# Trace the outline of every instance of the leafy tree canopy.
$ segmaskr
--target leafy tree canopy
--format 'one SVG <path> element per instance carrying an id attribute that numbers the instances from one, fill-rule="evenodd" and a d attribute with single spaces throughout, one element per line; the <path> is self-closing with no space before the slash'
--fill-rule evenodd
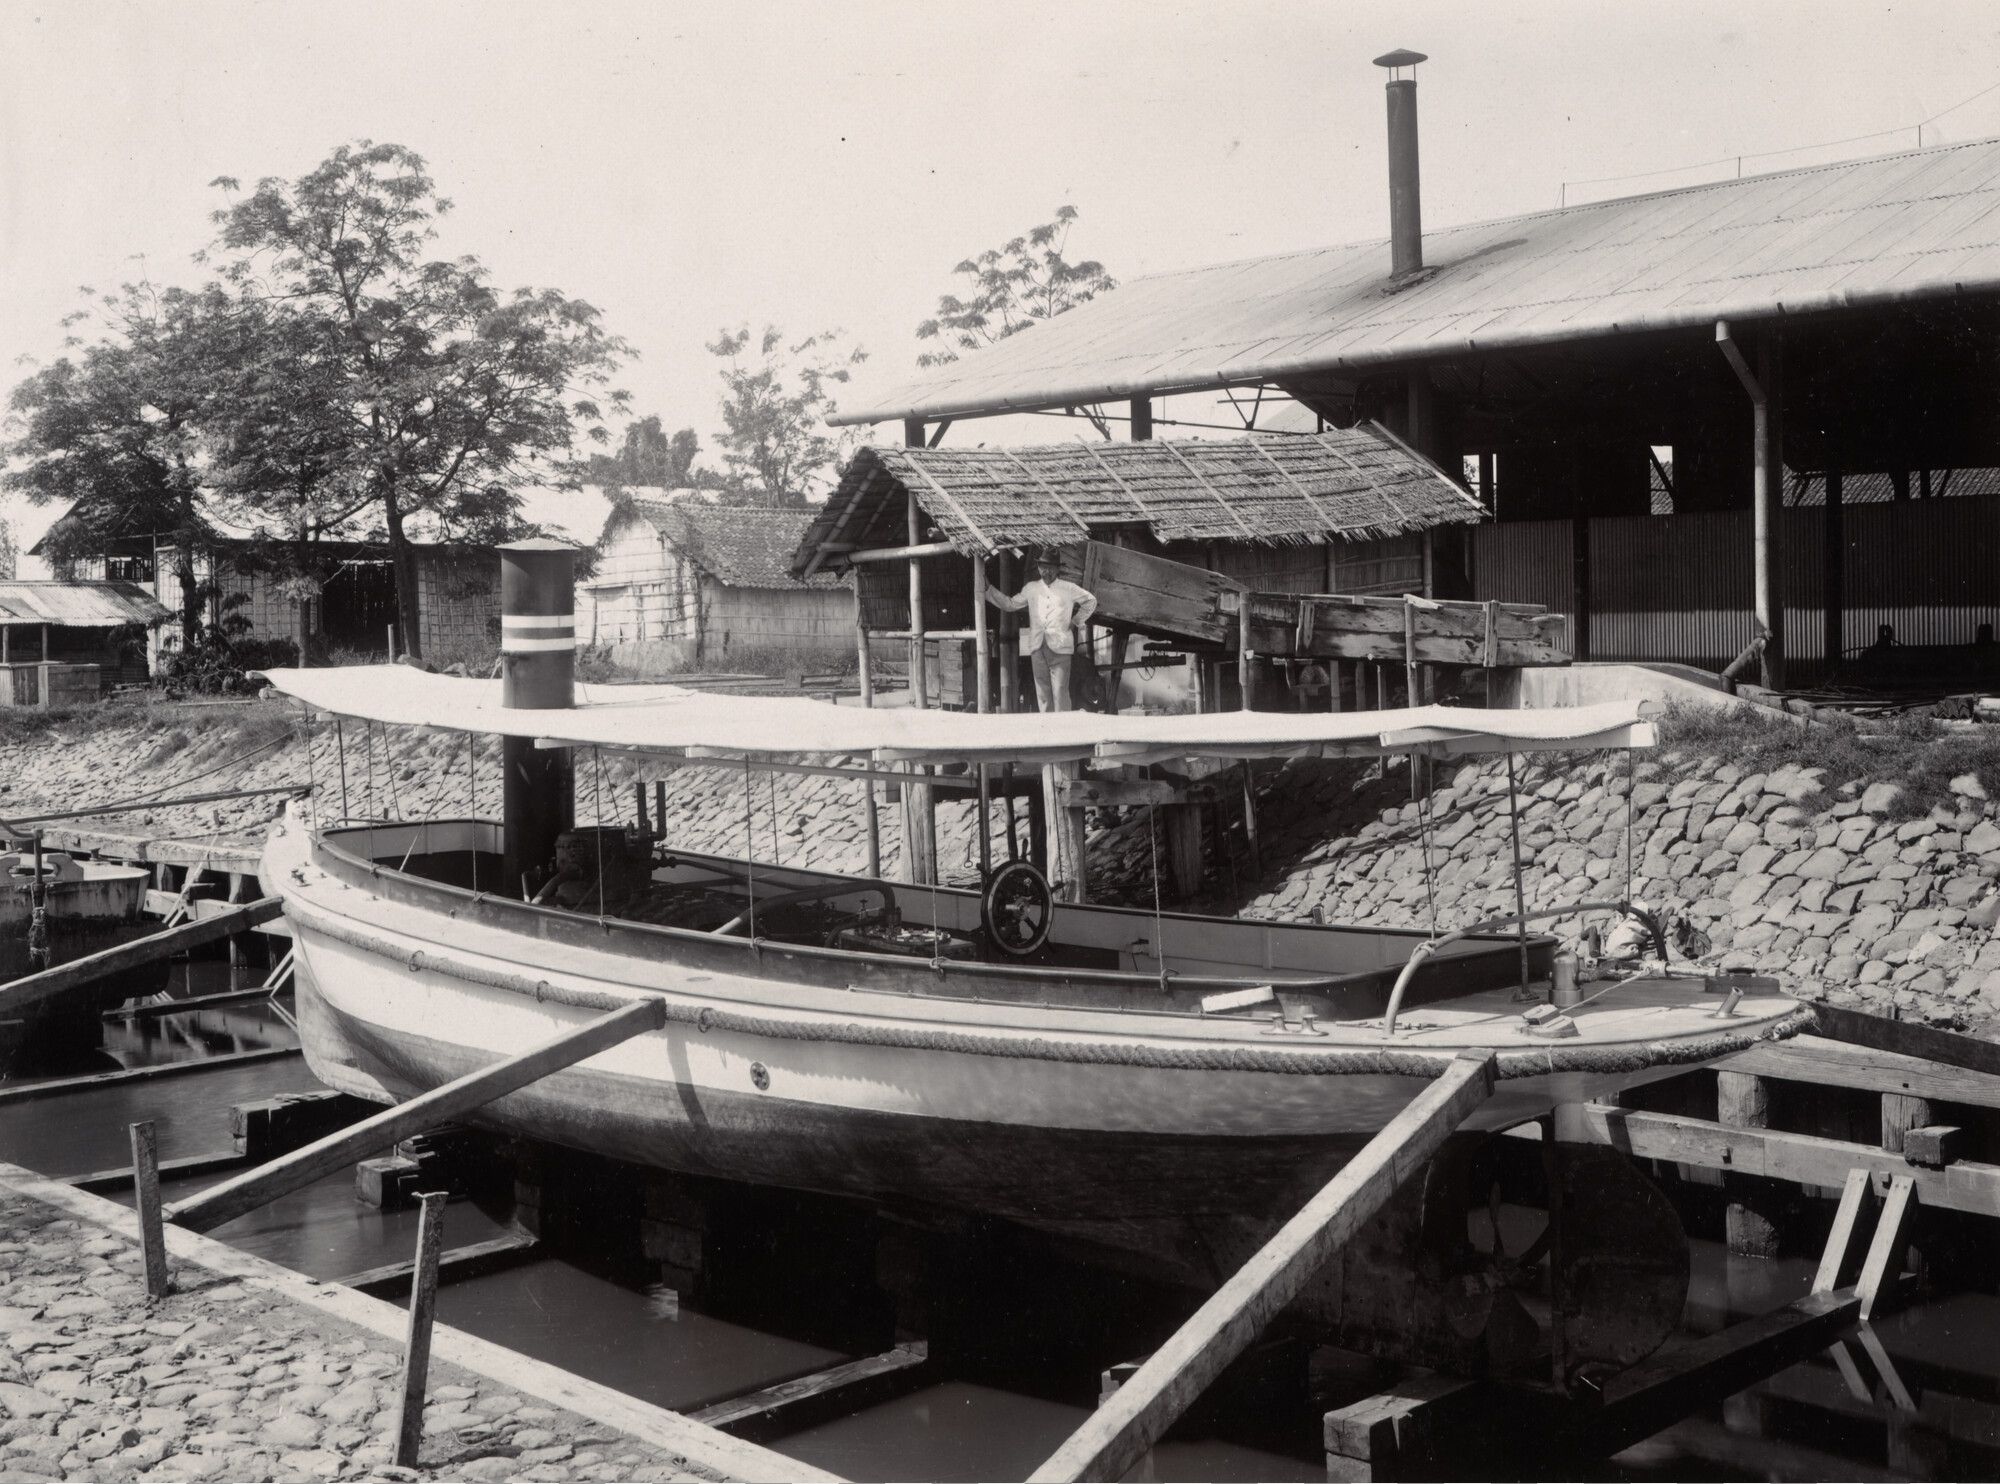
<path id="1" fill-rule="evenodd" d="M 860 346 L 842 349 L 843 332 L 831 329 L 790 344 L 781 330 L 768 324 L 756 337 L 747 326 L 722 331 L 707 349 L 725 361 L 721 410 L 725 430 L 720 440 L 730 485 L 742 503 L 800 506 L 820 494 L 856 439 L 856 434 L 831 434 L 823 421 L 837 410 L 833 392 L 851 378 L 851 368 L 867 358 Z"/>
<path id="2" fill-rule="evenodd" d="M 37 503 L 68 502 L 72 509 L 48 534 L 48 555 L 58 564 L 102 551 L 120 537 L 154 537 L 173 544 L 178 556 L 184 634 L 191 641 L 200 631 L 202 594 L 193 565 L 195 549 L 212 536 L 202 497 L 208 428 L 241 392 L 245 366 L 254 360 L 260 317 L 216 286 L 197 292 L 132 284 L 68 318 L 70 353 L 19 382 L 9 395 L 4 454 L 11 466 L 0 483 Z"/>
<path id="3" fill-rule="evenodd" d="M 682 428 L 669 437 L 664 431 L 662 420 L 655 415 L 627 424 L 622 447 L 614 454 L 592 454 L 587 464 L 585 477 L 591 482 L 613 487 L 660 486 L 667 488 L 717 488 L 724 484 L 723 476 L 713 470 L 696 466 L 701 444 L 693 428 Z"/>
<path id="4" fill-rule="evenodd" d="M 1118 286 L 1102 264 L 1094 260 L 1071 263 L 1065 255 L 1069 232 L 1080 213 L 1066 204 L 1056 210 L 1054 220 L 1032 228 L 1028 233 L 959 263 L 952 272 L 966 281 L 965 298 L 949 293 L 940 296 L 937 315 L 917 326 L 918 340 L 938 342 L 938 348 L 918 355 L 919 367 L 941 366 L 957 360 L 959 351 L 974 351 L 1060 314 Z"/>
<path id="5" fill-rule="evenodd" d="M 608 389 L 611 373 L 630 348 L 606 331 L 596 308 L 551 289 L 498 292 L 476 258 L 434 259 L 428 255 L 449 202 L 437 194 L 421 157 L 401 145 L 364 142 L 339 148 L 314 170 L 292 182 L 272 177 L 215 215 L 223 277 L 245 302 L 259 306 L 271 330 L 215 441 L 223 481 L 240 496 L 290 511 L 310 525 L 356 517 L 379 520 L 393 559 L 403 643 L 420 654 L 415 565 L 407 522 L 427 516 L 445 537 L 486 540 L 504 534 L 517 505 L 510 485 L 549 465 L 571 471 L 578 426 L 603 444 L 602 408 L 623 408 L 627 395 Z"/>

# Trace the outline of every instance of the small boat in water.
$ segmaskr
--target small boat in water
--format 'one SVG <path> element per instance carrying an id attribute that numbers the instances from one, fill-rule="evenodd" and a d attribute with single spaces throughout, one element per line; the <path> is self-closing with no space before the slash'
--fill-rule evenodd
<path id="1" fill-rule="evenodd" d="M 131 941 L 149 931 L 142 914 L 151 877 L 146 869 L 37 850 L 32 838 L 0 844 L 0 984 Z M 96 1047 L 99 1039 L 98 1017 L 105 1008 L 165 987 L 167 966 L 163 963 L 110 975 L 83 992 L 45 1001 L 20 1019 L 0 1021 L 0 1071 L 24 1051 L 69 1053 Z"/>

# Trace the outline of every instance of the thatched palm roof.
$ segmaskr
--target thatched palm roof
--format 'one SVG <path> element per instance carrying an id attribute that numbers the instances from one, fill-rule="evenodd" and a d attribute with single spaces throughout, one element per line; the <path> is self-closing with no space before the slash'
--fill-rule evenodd
<path id="1" fill-rule="evenodd" d="M 860 449 L 806 532 L 793 561 L 795 572 L 850 550 L 905 544 L 905 499 L 911 495 L 943 538 L 965 553 L 1076 543 L 1113 527 L 1143 527 L 1160 541 L 1237 541 L 1263 544 L 1386 537 L 1485 518 L 1481 505 L 1433 464 L 1371 424 L 1298 436 L 1251 435 L 1236 440 L 1078 443 L 1020 448 L 934 449 L 870 446 Z"/>

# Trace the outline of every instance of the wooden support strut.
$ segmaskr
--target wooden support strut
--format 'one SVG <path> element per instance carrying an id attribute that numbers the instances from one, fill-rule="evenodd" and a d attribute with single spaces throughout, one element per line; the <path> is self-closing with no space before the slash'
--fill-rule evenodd
<path id="1" fill-rule="evenodd" d="M 128 1125 L 132 1152 L 135 1199 L 149 1300 L 156 1302 L 168 1296 L 169 1279 L 159 1187 L 160 1178 L 155 1123 L 149 1120 Z"/>
<path id="2" fill-rule="evenodd" d="M 194 1231 L 205 1232 L 400 1141 L 458 1117 L 610 1047 L 665 1024 L 664 1000 L 651 996 L 583 1024 L 521 1054 L 491 1064 L 282 1157 L 210 1188 L 170 1208 L 168 1220 Z"/>
<path id="3" fill-rule="evenodd" d="M 1441 1075 L 1388 1124 L 1107 1400 L 1030 1478 L 1037 1481 L 1118 1479 L 1125 1474 L 1330 1257 L 1410 1179 L 1463 1121 L 1492 1094 L 1495 1076 L 1495 1053 L 1486 1049 L 1462 1052 Z"/>
<path id="4" fill-rule="evenodd" d="M 403 1371 L 401 1379 L 394 1460 L 399 1467 L 412 1470 L 419 1461 L 423 1431 L 423 1415 L 435 1314 L 438 1268 L 447 1195 L 442 1192 L 420 1193 L 421 1213 L 410 1302 Z"/>

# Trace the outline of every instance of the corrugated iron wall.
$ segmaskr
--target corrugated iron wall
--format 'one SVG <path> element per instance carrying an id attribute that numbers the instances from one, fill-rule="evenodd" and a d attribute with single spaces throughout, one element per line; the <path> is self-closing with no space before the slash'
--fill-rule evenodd
<path id="1" fill-rule="evenodd" d="M 1574 611 L 1573 523 L 1567 520 L 1485 524 L 1472 529 L 1474 597 L 1481 600 L 1537 604 L 1568 615 Z M 1574 652 L 1573 625 L 1565 625 L 1559 641 Z"/>
<path id="2" fill-rule="evenodd" d="M 1589 659 L 1674 661 L 1719 670 L 1753 637 L 1753 522 L 1748 510 L 1592 519 L 1588 524 Z M 1843 511 L 1843 649 L 1850 653 L 1874 642 L 1880 624 L 1890 624 L 1904 644 L 1951 645 L 1972 643 L 1979 623 L 2000 624 L 2000 496 L 1975 496 L 1847 507 Z M 1480 526 L 1473 531 L 1475 596 L 1570 610 L 1574 605 L 1573 522 L 1558 520 Z M 1790 682 L 1810 685 L 1824 673 L 1822 507 L 1794 507 L 1781 512 Z"/>

